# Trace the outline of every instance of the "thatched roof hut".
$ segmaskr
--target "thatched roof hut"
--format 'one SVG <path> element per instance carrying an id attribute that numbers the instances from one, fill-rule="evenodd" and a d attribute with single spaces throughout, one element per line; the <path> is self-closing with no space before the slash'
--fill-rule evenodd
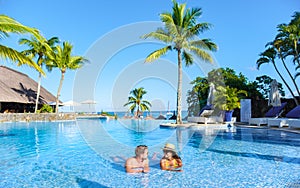
<path id="1" fill-rule="evenodd" d="M 4 66 L 0 66 L 0 101 L 1 105 L 0 112 L 7 110 L 4 108 L 8 108 L 9 111 L 13 109 L 17 112 L 22 112 L 27 110 L 28 106 L 34 106 L 36 98 L 38 83 L 36 82 L 25 74 Z M 57 98 L 44 88 L 41 85 L 39 101 L 39 104 L 46 104 L 57 99 Z M 25 110 L 19 110 L 20 106 Z"/>

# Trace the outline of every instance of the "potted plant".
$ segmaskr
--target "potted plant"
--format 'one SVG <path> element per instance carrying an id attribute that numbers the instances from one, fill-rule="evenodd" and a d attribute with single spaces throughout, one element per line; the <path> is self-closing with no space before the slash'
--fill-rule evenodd
<path id="1" fill-rule="evenodd" d="M 247 96 L 247 92 L 244 90 L 239 90 L 236 88 L 232 88 L 228 86 L 224 87 L 222 86 L 218 86 L 216 89 L 214 100 L 214 104 L 215 108 L 226 111 L 225 112 L 224 117 L 224 121 L 227 122 L 227 121 L 231 121 L 233 112 L 235 108 L 240 108 L 240 100 L 244 94 L 244 96 Z"/>

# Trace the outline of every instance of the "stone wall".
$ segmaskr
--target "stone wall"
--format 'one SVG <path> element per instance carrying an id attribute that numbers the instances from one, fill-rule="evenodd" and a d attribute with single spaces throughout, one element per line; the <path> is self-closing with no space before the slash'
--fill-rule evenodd
<path id="1" fill-rule="evenodd" d="M 61 113 L 57 114 L 53 113 L 43 113 L 39 114 L 29 113 L 1 113 L 0 116 L 0 122 L 21 122 L 40 121 L 52 121 L 71 120 L 76 120 L 76 114 L 74 113 Z"/>

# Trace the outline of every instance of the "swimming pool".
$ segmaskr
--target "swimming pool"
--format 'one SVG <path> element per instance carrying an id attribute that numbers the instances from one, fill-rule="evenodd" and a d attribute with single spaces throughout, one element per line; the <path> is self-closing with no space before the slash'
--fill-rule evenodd
<path id="1" fill-rule="evenodd" d="M 0 187 L 295 187 L 300 185 L 300 135 L 298 134 L 266 129 L 237 128 L 235 133 L 210 129 L 205 126 L 185 128 L 161 128 L 158 121 L 136 121 L 132 120 L 116 121 L 106 121 L 83 119 L 76 122 L 41 122 L 21 123 L 0 123 Z M 133 155 L 135 146 L 141 144 L 149 145 L 150 158 L 154 152 L 161 152 L 161 148 L 165 142 L 171 142 L 177 145 L 184 164 L 183 173 L 161 171 L 156 161 L 151 161 L 151 172 L 147 174 L 126 174 L 123 167 L 123 161 L 114 161 L 114 156 L 121 156 L 128 157 Z"/>

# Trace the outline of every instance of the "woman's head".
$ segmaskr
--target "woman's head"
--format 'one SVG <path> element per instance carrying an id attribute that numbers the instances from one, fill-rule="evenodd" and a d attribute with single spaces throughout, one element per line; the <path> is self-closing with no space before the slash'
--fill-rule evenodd
<path id="1" fill-rule="evenodd" d="M 176 150 L 176 149 L 175 145 L 174 145 L 170 143 L 166 143 L 164 147 L 165 148 L 162 148 L 164 153 L 164 157 L 169 159 L 173 158 L 178 159 L 176 158 L 180 158 L 177 153 Z"/>

